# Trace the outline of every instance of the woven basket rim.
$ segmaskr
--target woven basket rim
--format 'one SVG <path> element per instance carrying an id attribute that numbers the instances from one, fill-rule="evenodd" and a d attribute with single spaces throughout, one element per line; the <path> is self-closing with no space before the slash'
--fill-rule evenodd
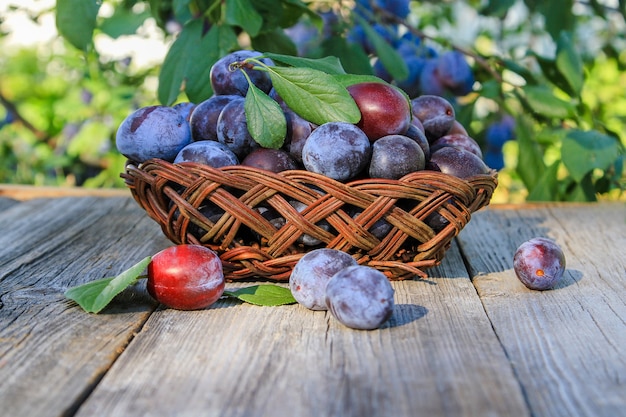
<path id="1" fill-rule="evenodd" d="M 129 161 L 121 175 L 137 203 L 160 225 L 165 236 L 176 244 L 188 243 L 204 245 L 218 252 L 224 265 L 226 279 L 230 280 L 257 279 L 285 281 L 299 258 L 314 248 L 295 244 L 296 240 L 305 235 L 321 240 L 321 247 L 331 247 L 351 253 L 358 262 L 381 270 L 391 279 L 404 279 L 416 276 L 426 277 L 423 270 L 439 264 L 453 239 L 470 220 L 472 213 L 489 204 L 493 192 L 497 186 L 497 171 L 462 179 L 436 171 L 415 171 L 397 180 L 373 178 L 356 179 L 345 183 L 306 170 L 293 170 L 276 173 L 243 165 L 215 168 L 201 164 L 188 162 L 176 164 L 158 159 L 152 159 L 140 164 Z M 277 229 L 259 213 L 259 207 L 267 207 L 280 213 L 286 224 Z M 392 232 L 380 239 L 373 236 L 368 228 L 381 219 L 391 225 Z M 444 218 L 447 224 L 441 231 L 435 231 L 423 221 L 432 214 Z M 200 212 L 206 206 L 216 207 L 225 212 L 215 224 Z M 245 241 L 239 237 L 250 228 L 261 237 L 256 241 Z M 295 200 L 306 207 L 299 212 L 291 205 Z M 354 219 L 348 214 L 347 208 L 361 210 Z M 200 235 L 189 232 L 195 227 L 206 233 Z M 330 226 L 329 232 L 318 226 L 324 222 Z"/>

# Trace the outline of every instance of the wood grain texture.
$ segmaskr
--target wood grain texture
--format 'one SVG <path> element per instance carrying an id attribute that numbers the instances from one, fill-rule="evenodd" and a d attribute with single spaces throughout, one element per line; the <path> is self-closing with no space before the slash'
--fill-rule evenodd
<path id="1" fill-rule="evenodd" d="M 117 199 L 75 199 L 31 200 L 8 208 L 0 212 L 0 330 L 0 404 L 5 416 L 56 416 L 71 412 L 90 392 L 149 315 L 155 305 L 141 289 L 126 292 L 104 315 L 88 315 L 62 296 L 68 287 L 90 280 L 115 275 L 165 244 L 159 232 L 129 198 Z"/>
<path id="2" fill-rule="evenodd" d="M 455 247 L 441 266 L 434 270 L 431 280 L 394 282 L 396 304 L 393 318 L 378 331 L 357 331 L 344 327 L 326 312 L 314 312 L 297 305 L 274 308 L 258 307 L 225 300 L 208 310 L 190 313 L 161 309 L 154 314 L 79 411 L 78 416 L 198 416 L 412 416 L 416 415 L 450 416 L 524 415 L 528 412 L 509 363 L 495 337 Z"/>
<path id="3" fill-rule="evenodd" d="M 533 415 L 544 416 L 626 416 L 626 263 L 624 259 L 626 244 L 626 207 L 622 204 L 547 206 L 541 208 L 508 210 L 486 210 L 476 214 L 459 236 L 463 251 L 471 267 L 474 282 L 489 317 L 521 384 Z M 539 292 L 526 289 L 516 277 L 512 267 L 513 254 L 521 243 L 535 236 L 555 238 L 565 253 L 567 268 L 564 278 L 555 290 Z"/>
<path id="4" fill-rule="evenodd" d="M 376 331 L 358 331 L 345 328 L 326 312 L 312 312 L 300 306 L 260 307 L 224 298 L 207 310 L 186 312 L 157 307 L 140 284 L 124 292 L 99 315 L 88 314 L 63 297 L 63 291 L 73 285 L 116 274 L 171 243 L 130 197 L 80 197 L 16 199 L 0 198 L 0 407 L 8 417 L 53 416 L 192 416 L 356 416 L 477 416 L 626 416 L 626 269 L 623 254 L 626 243 L 626 210 L 622 204 L 517 206 L 506 208 L 493 207 L 476 212 L 439 267 L 429 270 L 429 279 L 394 282 L 396 307 L 390 321 Z M 554 291 L 529 291 L 517 280 L 512 269 L 512 256 L 519 243 L 537 235 L 552 237 L 563 247 L 568 263 L 565 279 Z M 254 285 L 242 282 L 227 287 Z"/>

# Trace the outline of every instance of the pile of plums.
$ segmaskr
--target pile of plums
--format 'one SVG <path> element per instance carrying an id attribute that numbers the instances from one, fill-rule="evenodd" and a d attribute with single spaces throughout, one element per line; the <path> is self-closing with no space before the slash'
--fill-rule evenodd
<path id="1" fill-rule="evenodd" d="M 442 96 L 424 95 L 411 99 L 398 88 L 381 80 L 355 83 L 346 87 L 360 111 L 361 119 L 355 124 L 337 121 L 316 125 L 293 111 L 275 91 L 267 71 L 260 71 L 252 65 L 240 65 L 247 59 L 256 59 L 269 66 L 274 64 L 257 51 L 240 50 L 227 55 L 215 63 L 209 72 L 214 95 L 198 104 L 185 102 L 170 106 L 157 105 L 140 108 L 128 116 L 120 125 L 116 138 L 117 149 L 130 160 L 139 164 L 153 157 L 175 163 L 195 162 L 218 168 L 240 164 L 274 172 L 289 170 L 308 170 L 342 182 L 366 178 L 398 179 L 414 171 L 433 170 L 461 178 L 490 173 L 490 169 L 483 160 L 480 146 L 456 119 L 453 105 Z M 254 140 L 248 129 L 244 103 L 250 82 L 275 100 L 283 111 L 287 125 L 285 141 L 279 149 L 264 148 Z M 274 209 L 258 206 L 257 210 L 278 229 L 286 221 Z M 450 223 L 438 213 L 433 213 L 424 221 L 437 233 Z M 209 218 L 219 218 L 225 212 L 212 204 L 197 209 Z M 369 231 L 381 239 L 392 227 L 382 220 Z M 307 246 L 319 246 L 322 242 L 314 237 L 304 234 L 297 241 Z M 193 223 L 190 232 L 198 236 L 206 233 Z M 306 205 L 298 201 L 292 201 L 297 212 L 306 209 Z M 331 226 L 322 221 L 317 225 L 328 231 Z"/>
<path id="2" fill-rule="evenodd" d="M 361 120 L 355 124 L 344 122 L 329 122 L 318 126 L 308 121 L 290 109 L 272 88 L 271 80 L 266 72 L 243 66 L 248 78 L 239 70 L 233 71 L 231 64 L 262 56 L 259 52 L 242 50 L 229 54 L 215 63 L 210 72 L 210 77 L 214 95 L 199 104 L 182 103 L 172 106 L 155 105 L 138 109 L 124 120 L 117 131 L 116 142 L 119 151 L 131 160 L 140 163 L 152 158 L 158 158 L 172 162 L 200 162 L 216 168 L 240 164 L 276 172 L 303 168 L 343 182 L 363 177 L 397 179 L 411 172 L 425 169 L 436 170 L 463 178 L 489 172 L 489 168 L 483 161 L 480 147 L 456 119 L 453 106 L 443 96 L 425 95 L 410 99 L 396 87 L 384 82 L 363 82 L 346 87 L 361 111 Z M 256 86 L 278 102 L 283 110 L 287 124 L 287 133 L 282 147 L 278 149 L 263 148 L 253 139 L 248 130 L 244 105 L 249 79 Z M 272 65 L 271 61 L 261 58 L 265 64 Z"/>
<path id="3" fill-rule="evenodd" d="M 327 310 L 341 323 L 348 327 L 363 330 L 370 330 L 378 328 L 392 316 L 394 307 L 394 291 L 387 277 L 381 272 L 371 267 L 357 264 L 356 260 L 348 254 L 338 250 L 327 248 L 313 250 L 304 255 L 296 264 L 289 278 L 289 287 L 294 298 L 299 304 L 311 310 Z"/>

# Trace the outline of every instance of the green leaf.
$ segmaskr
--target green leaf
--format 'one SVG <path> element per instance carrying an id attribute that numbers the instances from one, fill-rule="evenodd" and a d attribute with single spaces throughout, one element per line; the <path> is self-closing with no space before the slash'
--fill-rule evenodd
<path id="1" fill-rule="evenodd" d="M 341 121 L 351 123 L 356 123 L 361 119 L 360 111 L 354 100 L 346 89 L 332 76 L 321 71 L 309 68 L 281 67 L 268 67 L 273 86 L 279 95 L 291 109 L 306 120 L 319 125 L 333 121 Z"/>
<path id="2" fill-rule="evenodd" d="M 103 20 L 103 21 L 99 28 L 102 32 L 115 39 L 123 35 L 131 35 L 135 34 L 137 30 L 145 21 L 150 15 L 150 11 L 144 11 L 140 13 L 135 13 L 130 9 L 123 7 L 117 7 L 114 12 L 113 15 Z"/>
<path id="3" fill-rule="evenodd" d="M 527 189 L 531 192 L 544 174 L 546 167 L 543 161 L 543 152 L 535 140 L 535 134 L 532 122 L 528 117 L 522 116 L 517 118 L 516 123 L 516 135 L 519 148 L 518 157 L 518 161 L 516 170 Z"/>
<path id="4" fill-rule="evenodd" d="M 560 119 L 572 118 L 575 114 L 575 107 L 574 105 L 555 96 L 549 89 L 536 86 L 525 86 L 523 89 L 529 105 L 533 112 L 545 117 Z"/>
<path id="5" fill-rule="evenodd" d="M 545 30 L 556 40 L 562 31 L 570 31 L 574 29 L 576 25 L 576 18 L 573 12 L 574 0 L 551 0 L 538 2 L 538 10 L 545 18 Z"/>
<path id="6" fill-rule="evenodd" d="M 227 54 L 237 43 L 236 35 L 230 26 L 224 25 L 213 25 L 207 34 L 200 38 L 196 51 L 191 51 L 192 56 L 191 61 L 187 63 L 185 82 L 185 92 L 190 102 L 199 103 L 210 97 L 213 93 L 210 81 L 210 70 L 213 64 L 223 56 Z"/>
<path id="7" fill-rule="evenodd" d="M 297 48 L 293 41 L 288 37 L 284 31 L 280 29 L 261 33 L 255 37 L 251 39 L 252 48 L 257 51 L 261 51 L 281 53 L 297 55 Z"/>
<path id="8" fill-rule="evenodd" d="M 246 96 L 244 106 L 248 131 L 257 143 L 263 147 L 277 149 L 283 145 L 287 130 L 285 115 L 279 104 L 256 86 L 250 82 Z"/>
<path id="9" fill-rule="evenodd" d="M 578 202 L 590 202 L 597 201 L 596 193 L 596 189 L 592 181 L 592 176 L 591 172 L 584 177 L 582 181 L 578 182 L 573 182 L 573 186 L 569 189 L 565 197 L 565 201 Z"/>
<path id="10" fill-rule="evenodd" d="M 158 98 L 162 104 L 171 105 L 179 96 L 183 90 L 187 93 L 189 100 L 193 102 L 200 102 L 211 96 L 212 92 L 209 75 L 211 66 L 222 56 L 226 54 L 237 41 L 234 33 L 230 26 L 213 25 L 207 34 L 203 34 L 203 23 L 201 19 L 195 19 L 184 26 L 176 41 L 171 46 L 166 56 L 159 75 Z"/>
<path id="11" fill-rule="evenodd" d="M 536 84 L 537 82 L 536 78 L 534 73 L 524 66 L 515 60 L 511 60 L 499 57 L 498 56 L 497 61 L 499 62 L 507 69 L 519 75 L 526 80 L 527 83 L 532 84 Z"/>
<path id="12" fill-rule="evenodd" d="M 594 130 L 589 131 L 571 130 L 563 140 L 561 152 L 563 162 L 573 179 L 578 182 L 582 181 L 586 174 L 596 168 L 604 170 L 617 160 L 619 156 L 619 146 L 617 141 L 611 137 Z"/>
<path id="13" fill-rule="evenodd" d="M 527 201 L 553 201 L 558 200 L 559 183 L 557 177 L 560 161 L 557 161 L 547 168 L 544 172 L 538 179 L 532 190 L 528 194 Z"/>
<path id="14" fill-rule="evenodd" d="M 355 16 L 363 29 L 367 38 L 371 41 L 378 58 L 394 80 L 401 81 L 406 79 L 409 75 L 408 66 L 403 58 L 387 41 L 372 28 L 366 20 L 356 15 Z"/>
<path id="15" fill-rule="evenodd" d="M 566 32 L 561 32 L 557 43 L 556 66 L 568 84 L 571 93 L 576 96 L 579 96 L 583 85 L 584 79 L 582 60 L 577 50 L 573 44 L 570 35 Z"/>
<path id="16" fill-rule="evenodd" d="M 253 6 L 252 2 L 249 0 L 225 0 L 225 22 L 230 25 L 241 27 L 244 30 L 252 37 L 258 36 L 263 24 L 263 18 Z"/>
<path id="17" fill-rule="evenodd" d="M 376 82 L 385 83 L 387 82 L 378 77 L 373 75 L 353 74 L 341 74 L 334 77 L 339 83 L 345 87 L 348 87 L 355 84 L 367 82 Z"/>
<path id="18" fill-rule="evenodd" d="M 485 16 L 494 17 L 504 18 L 509 10 L 516 2 L 516 0 L 488 0 L 487 4 L 481 9 L 480 8 L 480 13 Z"/>
<path id="19" fill-rule="evenodd" d="M 319 53 L 323 56 L 336 56 L 340 61 L 343 67 L 347 73 L 356 74 L 373 74 L 372 67 L 368 56 L 359 44 L 347 42 L 345 38 L 340 36 L 331 36 L 321 42 Z"/>
<path id="20" fill-rule="evenodd" d="M 373 75 L 346 74 L 341 74 L 333 76 L 343 87 L 348 87 L 355 84 L 369 82 L 376 82 L 386 84 L 394 88 L 404 96 L 408 103 L 410 108 L 412 106 L 411 99 L 406 92 L 402 89 L 392 84 L 390 84 L 378 77 Z"/>
<path id="21" fill-rule="evenodd" d="M 173 0 L 172 3 L 173 12 L 175 17 L 178 22 L 185 22 L 189 19 L 193 17 L 190 11 L 190 5 L 193 0 Z"/>
<path id="22" fill-rule="evenodd" d="M 261 306 L 274 306 L 297 303 L 289 288 L 271 284 L 262 284 L 243 288 L 232 291 L 224 291 L 224 295 L 236 298 L 242 301 Z"/>
<path id="23" fill-rule="evenodd" d="M 105 278 L 89 282 L 85 284 L 68 289 L 64 295 L 68 298 L 78 303 L 86 312 L 97 313 L 107 306 L 113 298 L 129 286 L 135 284 L 140 276 L 151 261 L 151 257 L 146 257 L 141 261 L 115 277 L 109 278 Z"/>
<path id="24" fill-rule="evenodd" d="M 264 53 L 265 56 L 276 62 L 282 63 L 294 67 L 315 69 L 331 75 L 336 74 L 346 74 L 346 73 L 339 59 L 333 56 L 328 56 L 316 59 L 312 58 L 299 57 L 273 53 Z"/>
<path id="25" fill-rule="evenodd" d="M 87 48 L 92 42 L 93 32 L 96 26 L 96 20 L 101 2 L 100 0 L 57 0 L 56 5 L 56 26 L 60 34 L 66 39 L 75 47 L 82 50 L 87 50 Z"/>

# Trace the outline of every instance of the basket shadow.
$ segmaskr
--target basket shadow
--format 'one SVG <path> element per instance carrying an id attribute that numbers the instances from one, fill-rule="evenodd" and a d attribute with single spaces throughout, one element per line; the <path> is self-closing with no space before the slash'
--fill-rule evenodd
<path id="1" fill-rule="evenodd" d="M 380 329 L 399 327 L 410 323 L 422 318 L 428 313 L 428 309 L 424 306 L 413 304 L 396 304 L 391 318 L 380 327 Z"/>

